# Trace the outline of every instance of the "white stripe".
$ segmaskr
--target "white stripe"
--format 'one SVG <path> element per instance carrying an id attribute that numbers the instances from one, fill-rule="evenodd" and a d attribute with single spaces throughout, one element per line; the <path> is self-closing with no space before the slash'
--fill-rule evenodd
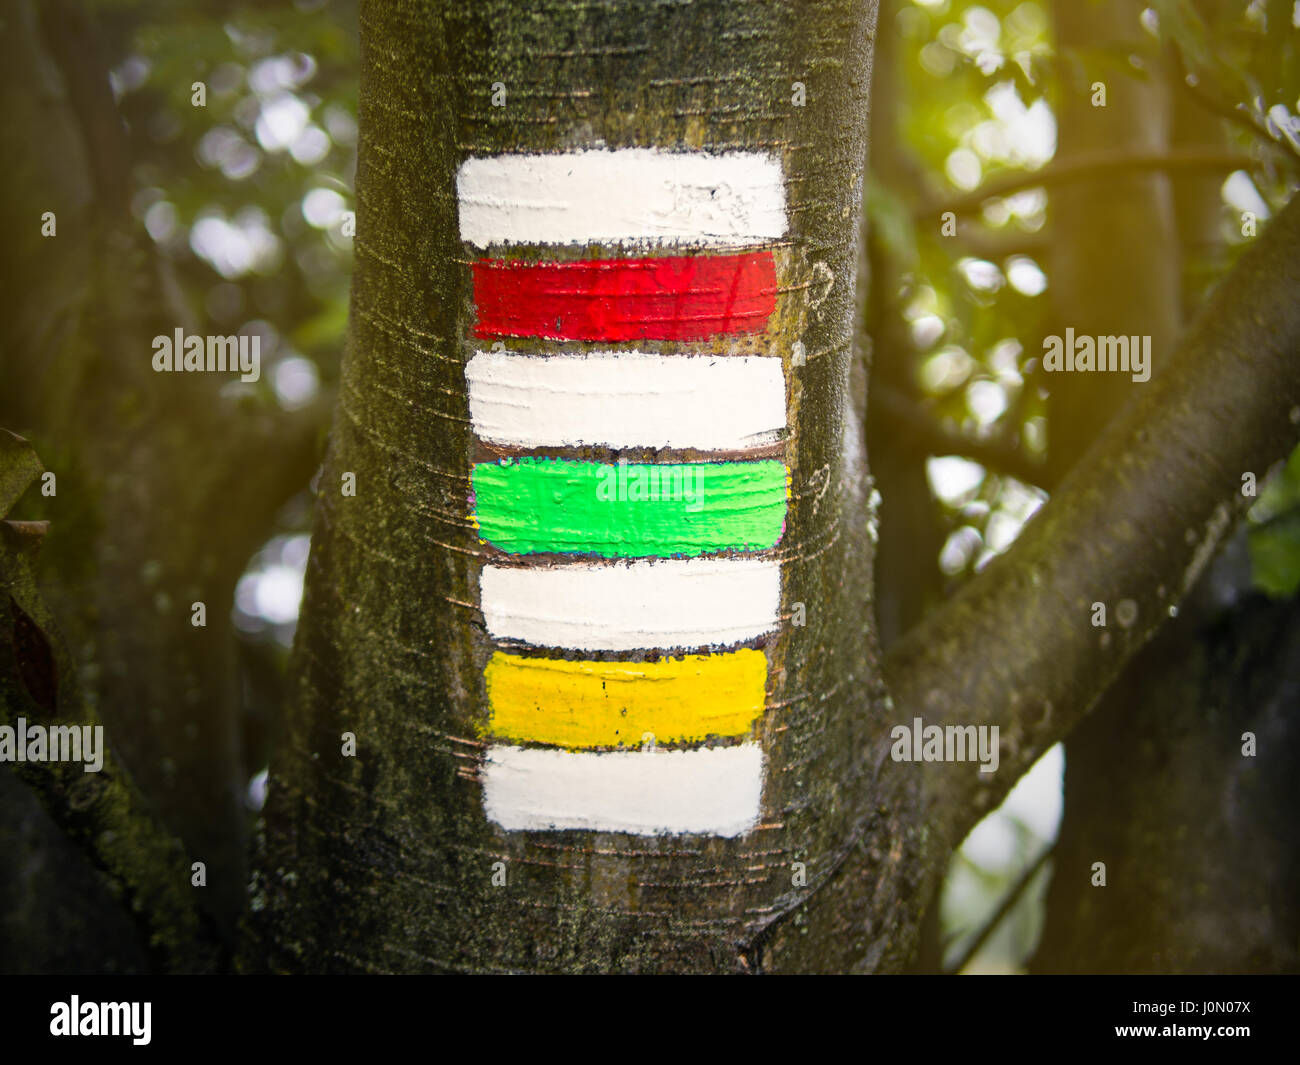
<path id="1" fill-rule="evenodd" d="M 714 153 L 637 148 L 538 155 L 515 154 L 470 158 L 461 164 L 457 177 L 461 239 L 472 245 L 548 243 L 559 244 L 598 242 L 665 243 L 736 246 L 765 242 L 784 236 L 787 227 L 784 184 L 779 156 L 762 153 Z"/>
<path id="2" fill-rule="evenodd" d="M 479 350 L 466 365 L 471 420 L 479 438 L 499 444 L 522 447 L 558 447 L 588 445 L 694 448 L 704 450 L 739 449 L 774 442 L 786 424 L 785 389 L 781 360 L 773 356 L 658 355 L 636 351 L 553 355 L 535 355 Z"/>
<path id="3" fill-rule="evenodd" d="M 623 651 L 639 649 L 690 649 L 736 645 L 771 631 L 777 627 L 780 601 L 780 565 L 772 559 L 726 558 L 642 560 L 604 565 L 573 563 L 543 567 L 508 567 L 486 564 L 481 574 L 480 599 L 489 635 L 498 640 L 515 640 L 538 646 L 594 651 Z"/>
<path id="4" fill-rule="evenodd" d="M 750 743 L 732 747 L 643 752 L 581 752 L 505 746 L 489 747 L 485 771 L 484 800 L 488 819 L 508 830 L 583 829 L 638 834 L 695 833 L 734 838 L 752 828 L 759 819 L 762 782 L 762 753 L 758 744 Z"/>

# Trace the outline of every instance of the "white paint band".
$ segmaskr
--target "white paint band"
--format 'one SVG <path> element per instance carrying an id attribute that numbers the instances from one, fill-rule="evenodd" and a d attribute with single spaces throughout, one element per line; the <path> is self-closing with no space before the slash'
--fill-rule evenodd
<path id="1" fill-rule="evenodd" d="M 506 746 L 489 747 L 485 769 L 484 800 L 488 818 L 508 831 L 579 829 L 648 835 L 696 833 L 735 838 L 752 828 L 759 820 L 762 783 L 762 752 L 756 743 L 730 747 L 626 752 L 579 752 Z"/>
<path id="2" fill-rule="evenodd" d="M 775 154 L 683 152 L 638 148 L 536 155 L 516 154 L 468 158 L 457 173 L 461 239 L 484 249 L 493 244 L 583 244 L 593 242 L 743 246 L 781 238 L 787 229 L 784 181 L 779 157 Z"/>
<path id="3" fill-rule="evenodd" d="M 600 445 L 618 448 L 645 446 L 723 450 L 742 449 L 774 442 L 786 424 L 785 387 L 780 358 L 766 356 L 659 355 L 636 351 L 549 355 L 478 351 L 466 365 L 471 420 L 479 438 L 498 444 L 521 447 L 558 447 Z"/>
<path id="4" fill-rule="evenodd" d="M 592 651 L 625 651 L 639 649 L 691 649 L 732 646 L 755 638 L 777 628 L 780 603 L 780 568 L 776 560 L 757 558 L 642 560 L 602 565 L 574 563 L 544 567 L 484 566 L 480 579 L 480 600 L 489 634 L 497 640 L 515 640 L 537 646 Z"/>

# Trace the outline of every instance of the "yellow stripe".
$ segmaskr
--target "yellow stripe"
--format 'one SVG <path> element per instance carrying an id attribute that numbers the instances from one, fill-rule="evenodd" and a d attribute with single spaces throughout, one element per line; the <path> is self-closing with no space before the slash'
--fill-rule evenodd
<path id="1" fill-rule="evenodd" d="M 495 738 L 543 743 L 569 748 L 642 746 L 644 733 L 652 733 L 656 744 L 696 742 L 710 736 L 746 735 L 763 708 L 767 667 L 765 653 L 751 648 L 651 662 L 566 661 L 495 652 L 485 671 L 491 719 L 490 732 Z"/>

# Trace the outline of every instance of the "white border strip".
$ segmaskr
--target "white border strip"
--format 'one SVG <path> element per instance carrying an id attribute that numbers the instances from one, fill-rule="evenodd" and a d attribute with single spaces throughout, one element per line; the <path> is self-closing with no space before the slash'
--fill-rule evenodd
<path id="1" fill-rule="evenodd" d="M 697 833 L 725 837 L 741 836 L 759 821 L 762 783 L 762 752 L 755 742 L 738 746 L 687 750 L 620 752 L 581 752 L 505 746 L 489 747 L 485 771 L 484 800 L 488 819 L 510 831 L 574 829 L 630 833 L 640 835 Z"/>
<path id="2" fill-rule="evenodd" d="M 689 649 L 732 646 L 772 631 L 777 627 L 780 603 L 780 568 L 777 560 L 757 558 L 639 560 L 605 565 L 575 563 L 542 567 L 483 566 L 480 583 L 481 603 L 489 635 L 496 640 L 515 640 L 537 646 L 593 651 L 625 651 L 639 649 Z"/>
<path id="3" fill-rule="evenodd" d="M 761 243 L 783 237 L 787 228 L 784 182 L 779 156 L 763 153 L 716 153 L 638 148 L 537 155 L 515 154 L 468 158 L 457 173 L 461 239 L 483 249 L 493 244 L 583 244 L 592 242 L 669 243 L 732 247 Z"/>
<path id="4" fill-rule="evenodd" d="M 774 443 L 786 423 L 785 386 L 780 357 L 764 356 L 660 355 L 636 351 L 551 355 L 477 351 L 466 365 L 470 413 L 475 431 L 482 440 L 516 447 L 557 447 L 601 445 L 617 448 L 644 446 L 728 450 Z"/>

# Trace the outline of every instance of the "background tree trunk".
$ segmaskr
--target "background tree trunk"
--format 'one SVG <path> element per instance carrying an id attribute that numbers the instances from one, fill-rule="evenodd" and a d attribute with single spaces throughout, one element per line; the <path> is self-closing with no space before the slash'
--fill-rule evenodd
<path id="1" fill-rule="evenodd" d="M 872 407 L 866 424 L 874 484 L 881 497 L 875 575 L 876 621 L 880 643 L 886 649 L 942 597 L 943 583 L 937 560 L 944 538 L 925 469 L 932 441 L 884 397 L 894 392 L 919 406 L 914 367 L 915 357 L 901 306 L 900 277 L 903 271 L 885 242 L 869 230 L 866 234 L 870 268 L 865 300 L 870 351 Z M 872 86 L 871 177 L 889 190 L 914 189 L 921 185 L 921 175 L 907 149 L 899 122 L 903 100 L 900 68 L 901 35 L 894 20 L 899 8 L 898 0 L 882 0 L 879 16 L 881 29 L 873 63 Z"/>
<path id="2" fill-rule="evenodd" d="M 1050 203 L 1053 237 L 1048 256 L 1052 314 L 1059 336 L 1072 326 L 1076 333 L 1097 336 L 1151 335 L 1153 373 L 1164 369 L 1180 330 L 1180 278 L 1177 229 L 1168 179 L 1162 172 L 1101 175 L 1053 189 Z M 1063 165 L 1105 151 L 1136 155 L 1167 152 L 1170 139 L 1169 94 L 1152 40 L 1144 35 L 1139 20 L 1142 5 L 1134 0 L 1107 0 L 1088 4 L 1059 0 L 1052 6 L 1060 76 L 1057 163 Z M 1050 374 L 1048 465 L 1050 481 L 1059 482 L 1087 450 L 1100 431 L 1140 385 L 1125 373 L 1081 373 Z M 1105 84 L 1106 106 L 1093 106 L 1093 84 Z M 1140 78 L 1128 63 L 1130 54 L 1145 67 Z"/>
<path id="3" fill-rule="evenodd" d="M 1235 540 L 1173 621 L 1132 664 L 1067 742 L 1066 814 L 1054 858 L 1056 872 L 1048 897 L 1045 933 L 1032 965 L 1037 972 L 1294 972 L 1298 964 L 1295 901 L 1300 885 L 1300 849 L 1293 778 L 1300 742 L 1288 715 L 1300 692 L 1300 604 L 1240 591 L 1237 578 L 1244 546 Z M 1092 886 L 1092 862 L 1106 862 L 1106 887 Z M 1256 755 L 1243 755 L 1243 733 L 1256 736 Z"/>

